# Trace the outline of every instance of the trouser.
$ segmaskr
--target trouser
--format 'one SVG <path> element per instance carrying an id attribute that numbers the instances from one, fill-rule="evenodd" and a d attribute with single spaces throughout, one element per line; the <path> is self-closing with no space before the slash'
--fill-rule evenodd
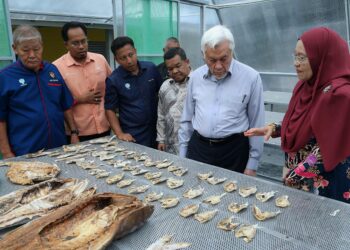
<path id="1" fill-rule="evenodd" d="M 202 136 L 195 130 L 191 137 L 188 145 L 187 158 L 201 162 L 217 166 L 234 171 L 238 172 L 243 173 L 246 167 L 248 161 L 249 155 L 249 139 L 242 134 L 244 133 L 235 134 L 223 139 L 212 139 L 206 138 Z"/>
<path id="2" fill-rule="evenodd" d="M 89 135 L 85 136 L 78 136 L 81 143 L 82 142 L 87 141 L 98 138 L 108 136 L 110 135 L 111 130 L 108 130 L 108 131 L 98 134 Z M 71 136 L 67 136 L 67 141 L 69 145 L 70 143 Z"/>

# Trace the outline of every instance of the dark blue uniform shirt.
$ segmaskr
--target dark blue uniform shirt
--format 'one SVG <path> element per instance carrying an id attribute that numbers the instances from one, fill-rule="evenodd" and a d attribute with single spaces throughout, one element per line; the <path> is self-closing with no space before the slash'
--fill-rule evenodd
<path id="1" fill-rule="evenodd" d="M 61 146 L 66 144 L 66 139 L 64 127 L 64 111 L 70 108 L 73 103 L 73 99 L 61 75 L 56 67 L 49 63 L 43 63 L 40 70 L 36 73 L 24 67 L 20 61 L 17 61 L 0 72 L 0 120 L 7 122 L 7 134 L 11 148 L 16 156 L 36 151 L 44 148 L 47 149 Z"/>
<path id="2" fill-rule="evenodd" d="M 105 110 L 119 110 L 119 122 L 124 133 L 129 133 L 135 138 L 136 143 L 151 147 L 155 147 L 156 139 L 157 104 L 158 102 L 158 92 L 162 83 L 161 77 L 155 65 L 150 62 L 139 61 L 138 64 L 140 69 L 138 75 L 133 75 L 120 66 L 106 79 Z"/>

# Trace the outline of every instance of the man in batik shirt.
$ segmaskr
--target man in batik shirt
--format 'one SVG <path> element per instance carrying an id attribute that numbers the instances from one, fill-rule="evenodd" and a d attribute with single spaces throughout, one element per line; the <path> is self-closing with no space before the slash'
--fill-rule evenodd
<path id="1" fill-rule="evenodd" d="M 162 85 L 159 92 L 158 114 L 157 127 L 157 132 L 158 150 L 164 151 L 175 154 L 178 154 L 178 133 L 179 125 L 187 90 L 187 84 L 191 70 L 189 61 L 186 56 L 185 51 L 181 48 L 172 48 L 164 54 L 164 61 L 167 68 L 170 79 L 167 79 Z"/>

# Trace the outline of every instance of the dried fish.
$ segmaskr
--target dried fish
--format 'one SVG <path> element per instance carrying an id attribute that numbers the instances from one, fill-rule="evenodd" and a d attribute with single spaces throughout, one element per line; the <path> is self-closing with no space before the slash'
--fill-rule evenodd
<path id="1" fill-rule="evenodd" d="M 219 203 L 220 203 L 222 197 L 226 195 L 228 193 L 224 193 L 220 195 L 216 195 L 210 196 L 202 201 L 205 203 L 206 203 L 210 204 L 215 205 Z"/>
<path id="2" fill-rule="evenodd" d="M 223 186 L 225 192 L 232 192 L 236 190 L 237 190 L 238 186 L 237 188 L 237 182 L 235 181 L 228 181 L 230 182 L 226 182 Z"/>
<path id="3" fill-rule="evenodd" d="M 164 182 L 168 180 L 168 178 L 164 177 L 160 177 L 158 178 L 154 178 L 149 181 L 154 185 Z"/>
<path id="4" fill-rule="evenodd" d="M 73 153 L 73 155 L 66 157 L 58 159 L 58 158 L 54 161 L 58 162 L 61 161 L 65 161 L 66 163 L 69 162 L 73 162 L 77 159 L 82 158 L 88 155 L 88 153 Z"/>
<path id="5" fill-rule="evenodd" d="M 135 176 L 135 175 L 139 175 L 149 172 L 149 170 L 140 168 L 136 168 L 135 170 L 131 171 L 131 174 Z"/>
<path id="6" fill-rule="evenodd" d="M 214 174 L 211 172 L 207 172 L 209 173 L 199 173 L 198 172 L 197 177 L 202 180 L 206 180 L 212 176 Z"/>
<path id="7" fill-rule="evenodd" d="M 125 171 L 133 171 L 141 167 L 139 166 L 125 165 L 126 166 L 122 167 L 122 170 Z"/>
<path id="8" fill-rule="evenodd" d="M 89 143 L 94 144 L 99 144 L 110 143 L 115 137 L 116 139 L 116 135 L 111 136 L 113 137 L 106 137 L 94 139 L 89 141 Z"/>
<path id="9" fill-rule="evenodd" d="M 122 160 L 117 160 L 116 162 L 116 166 L 113 167 L 121 168 L 125 167 L 131 164 L 132 162 L 129 160 L 124 161 Z"/>
<path id="10" fill-rule="evenodd" d="M 122 188 L 126 187 L 132 184 L 135 180 L 136 179 L 125 179 L 123 180 L 122 180 L 117 183 L 117 187 Z"/>
<path id="11" fill-rule="evenodd" d="M 70 145 L 63 145 L 62 147 L 64 152 L 76 152 L 87 147 L 91 145 L 92 144 L 74 144 Z"/>
<path id="12" fill-rule="evenodd" d="M 161 177 L 162 176 L 162 172 L 149 172 L 145 174 L 144 177 L 149 180 Z"/>
<path id="13" fill-rule="evenodd" d="M 24 156 L 27 158 L 35 158 L 40 157 L 51 154 L 51 152 L 45 151 L 44 150 L 46 149 L 42 149 L 34 153 L 30 153 Z"/>
<path id="14" fill-rule="evenodd" d="M 225 231 L 231 231 L 235 229 L 239 226 L 240 223 L 236 222 L 234 222 L 234 218 L 233 216 L 231 217 L 222 219 L 222 220 L 218 222 L 217 227 L 217 228 L 221 229 Z"/>
<path id="15" fill-rule="evenodd" d="M 69 152 L 71 153 L 62 154 L 56 157 L 56 159 L 62 159 L 76 155 L 76 152 Z"/>
<path id="16" fill-rule="evenodd" d="M 109 153 L 109 152 L 104 150 L 102 151 L 96 151 L 92 152 L 91 156 L 92 155 L 94 157 L 99 157 L 103 155 L 108 155 Z"/>
<path id="17" fill-rule="evenodd" d="M 188 169 L 181 168 L 179 169 L 172 172 L 172 173 L 177 176 L 180 177 L 187 173 L 188 171 Z"/>
<path id="18" fill-rule="evenodd" d="M 261 221 L 275 217 L 280 213 L 280 211 L 272 212 L 267 212 L 269 211 L 263 212 L 255 205 L 253 205 L 252 209 L 254 217 L 258 220 Z"/>
<path id="19" fill-rule="evenodd" d="M 149 158 L 146 153 L 143 153 L 139 154 L 135 154 L 134 156 L 134 160 L 137 161 L 143 161 Z"/>
<path id="20" fill-rule="evenodd" d="M 194 215 L 194 218 L 201 223 L 204 223 L 209 221 L 215 216 L 218 211 L 217 209 L 209 211 L 208 211 L 197 214 Z"/>
<path id="21" fill-rule="evenodd" d="M 162 198 L 163 197 L 163 193 L 161 191 L 158 195 L 156 192 L 152 192 L 148 194 L 147 194 L 145 198 L 146 203 L 147 202 L 151 202 L 156 201 Z"/>
<path id="22" fill-rule="evenodd" d="M 172 235 L 165 235 L 154 243 L 149 246 L 146 250 L 174 250 L 186 248 L 190 246 L 192 244 L 190 243 L 185 242 L 175 243 L 170 243 L 171 239 L 172 239 Z"/>
<path id="23" fill-rule="evenodd" d="M 83 169 L 87 170 L 90 169 L 95 169 L 99 167 L 93 162 L 95 161 L 86 161 L 82 162 L 78 161 L 77 163 L 76 161 L 76 165 L 82 168 Z"/>
<path id="24" fill-rule="evenodd" d="M 102 171 L 98 173 L 94 176 L 99 179 L 100 178 L 105 178 L 109 176 L 110 172 L 104 171 L 102 173 Z"/>
<path id="25" fill-rule="evenodd" d="M 204 190 L 205 189 L 200 186 L 196 189 L 193 189 L 191 188 L 183 193 L 183 197 L 191 199 L 195 198 L 203 194 Z"/>
<path id="26" fill-rule="evenodd" d="M 117 142 L 119 141 L 112 141 L 99 145 L 103 148 L 116 147 L 119 143 Z"/>
<path id="27" fill-rule="evenodd" d="M 25 162 L 20 161 L 16 162 L 6 162 L 6 165 L 10 166 L 10 167 L 6 174 L 10 181 L 13 183 L 24 185 L 32 184 L 53 178 L 53 177 L 57 176 L 60 171 L 59 167 L 57 165 L 53 165 L 48 163 L 40 162 L 34 161 L 36 162 Z"/>
<path id="28" fill-rule="evenodd" d="M 58 209 L 43 218 L 34 221 L 29 225 L 17 229 L 7 234 L 0 242 L 0 249 L 105 249 L 114 239 L 118 239 L 142 226 L 152 214 L 154 210 L 153 206 L 148 204 L 144 204 L 134 196 L 109 193 L 102 193 L 73 203 Z"/>
<path id="29" fill-rule="evenodd" d="M 242 224 L 239 229 L 235 231 L 235 237 L 238 238 L 243 238 L 244 241 L 248 243 L 252 241 L 252 240 L 255 236 L 256 235 L 256 231 L 257 225 L 254 225 Z"/>
<path id="30" fill-rule="evenodd" d="M 58 156 L 62 153 L 61 152 L 60 150 L 56 150 L 48 152 L 49 154 L 46 156 L 54 157 Z"/>
<path id="31" fill-rule="evenodd" d="M 234 213 L 238 213 L 244 209 L 246 209 L 247 208 L 249 204 L 247 203 L 243 203 L 241 204 L 233 202 L 228 205 L 228 209 L 229 211 Z"/>
<path id="32" fill-rule="evenodd" d="M 179 202 L 179 198 L 175 197 L 167 197 L 169 198 L 165 198 L 160 200 L 161 206 L 163 208 L 171 208 L 176 206 Z"/>
<path id="33" fill-rule="evenodd" d="M 143 162 L 144 166 L 148 167 L 152 167 L 157 165 L 157 162 L 151 160 L 151 159 L 147 159 Z"/>
<path id="34" fill-rule="evenodd" d="M 116 175 L 112 176 L 111 176 L 106 179 L 106 183 L 109 184 L 114 184 L 118 182 L 123 179 L 125 174 L 122 172 Z"/>
<path id="35" fill-rule="evenodd" d="M 68 164 L 73 164 L 73 163 L 77 164 L 79 162 L 85 162 L 85 158 L 72 158 L 74 159 L 66 160 L 65 163 Z"/>
<path id="36" fill-rule="evenodd" d="M 170 172 L 176 171 L 180 169 L 181 169 L 181 167 L 173 165 L 170 166 L 166 169 Z"/>
<path id="37" fill-rule="evenodd" d="M 166 158 L 165 160 L 161 162 L 156 165 L 156 168 L 160 169 L 169 167 L 173 162 L 169 162 Z"/>
<path id="38" fill-rule="evenodd" d="M 167 186 L 172 189 L 178 188 L 179 187 L 183 185 L 184 181 L 184 180 L 172 178 L 169 178 L 167 181 Z"/>
<path id="39" fill-rule="evenodd" d="M 94 168 L 96 169 L 92 169 L 88 171 L 89 174 L 94 176 L 100 173 L 102 173 L 106 172 L 106 170 L 98 168 Z"/>
<path id="40" fill-rule="evenodd" d="M 289 203 L 288 197 L 287 195 L 283 195 L 278 197 L 275 199 L 275 205 L 278 207 L 284 208 L 290 206 L 290 201 Z"/>
<path id="41" fill-rule="evenodd" d="M 137 194 L 146 192 L 149 188 L 151 186 L 147 185 L 144 185 L 140 186 L 133 186 L 128 189 L 128 193 L 131 194 Z"/>
<path id="42" fill-rule="evenodd" d="M 239 188 L 239 193 L 243 198 L 244 196 L 244 198 L 256 193 L 257 191 L 257 190 L 256 186 L 252 186 L 250 187 L 243 187 Z"/>
<path id="43" fill-rule="evenodd" d="M 257 199 L 262 202 L 266 202 L 267 201 L 273 197 L 274 197 L 275 193 L 278 193 L 275 191 L 271 191 L 269 192 L 262 192 L 256 193 L 256 199 Z"/>
<path id="44" fill-rule="evenodd" d="M 102 161 L 110 160 L 116 157 L 116 155 L 108 154 L 104 154 L 106 155 L 101 155 L 100 154 L 99 159 Z"/>
<path id="45" fill-rule="evenodd" d="M 46 215 L 50 211 L 59 207 L 67 204 L 76 199 L 89 196 L 94 194 L 96 188 L 86 190 L 89 181 L 85 180 L 81 181 L 76 179 L 53 179 L 36 184 L 28 188 L 18 190 L 0 197 L 0 229 L 15 225 L 26 223 L 29 220 Z"/>
<path id="46" fill-rule="evenodd" d="M 185 207 L 181 209 L 179 213 L 180 213 L 181 216 L 186 218 L 192 215 L 197 213 L 199 209 L 199 205 L 197 204 L 193 204 L 191 205 L 185 206 Z"/>
<path id="47" fill-rule="evenodd" d="M 215 185 L 223 182 L 227 180 L 227 178 L 223 177 L 225 178 L 221 178 L 211 177 L 207 179 L 207 182 L 213 185 Z"/>

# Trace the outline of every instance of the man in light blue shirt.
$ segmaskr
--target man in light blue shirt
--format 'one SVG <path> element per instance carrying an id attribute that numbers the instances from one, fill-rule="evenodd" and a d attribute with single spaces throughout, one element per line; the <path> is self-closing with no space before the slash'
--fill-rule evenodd
<path id="1" fill-rule="evenodd" d="M 218 25 L 205 32 L 202 38 L 201 47 L 206 64 L 194 71 L 190 79 L 179 131 L 180 156 L 203 162 L 250 175 L 255 175 L 263 148 L 263 139 L 258 137 L 245 138 L 243 132 L 250 128 L 264 126 L 264 107 L 262 93 L 262 83 L 258 72 L 248 66 L 233 59 L 234 40 L 232 34 L 226 27 Z"/>

